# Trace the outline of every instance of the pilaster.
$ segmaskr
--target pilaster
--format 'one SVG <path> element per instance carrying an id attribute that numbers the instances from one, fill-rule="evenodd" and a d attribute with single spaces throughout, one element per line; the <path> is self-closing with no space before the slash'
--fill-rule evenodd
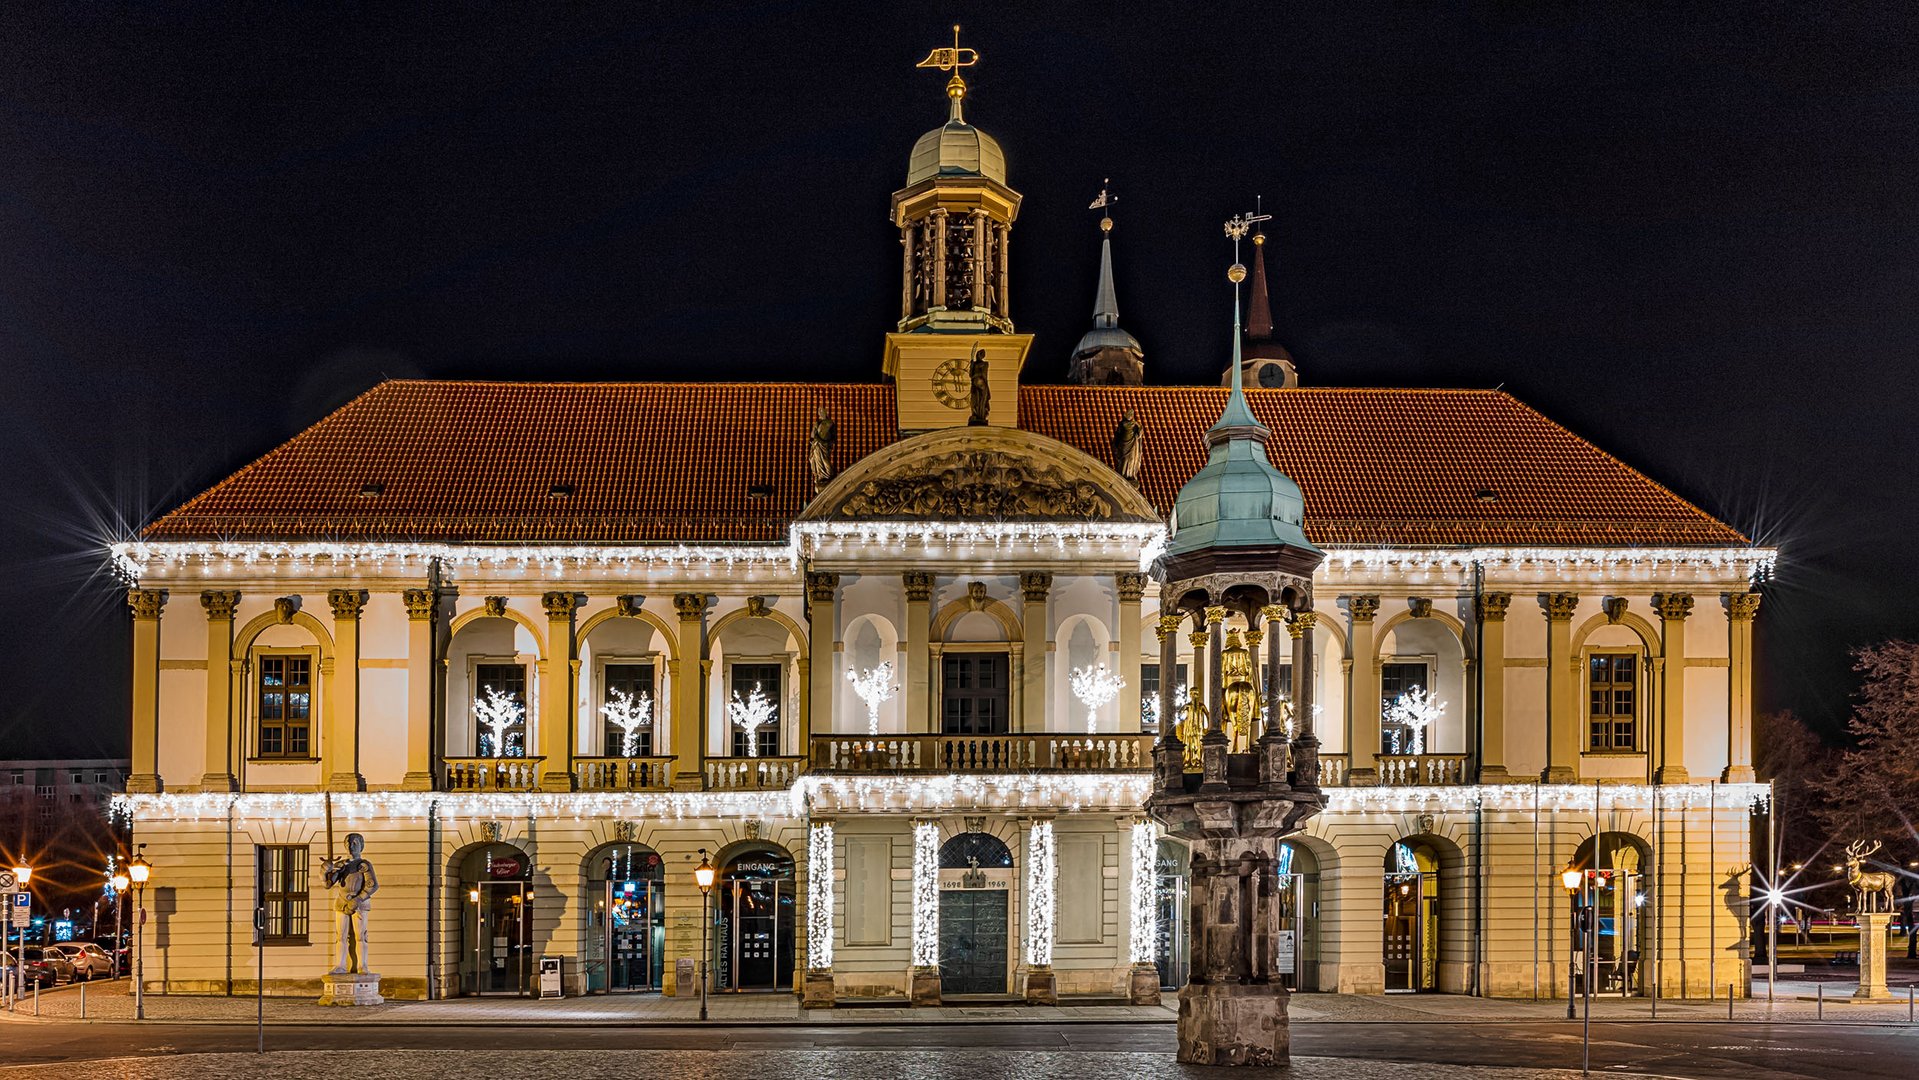
<path id="1" fill-rule="evenodd" d="M 360 619 L 369 594 L 364 590 L 334 589 L 326 594 L 334 617 L 335 662 L 331 678 L 331 691 L 323 711 L 326 718 L 326 737 L 322 745 L 323 772 L 327 791 L 350 792 L 364 790 L 365 782 L 359 767 L 360 677 Z"/>
<path id="2" fill-rule="evenodd" d="M 438 596 L 432 588 L 405 589 L 402 595 L 408 619 L 406 735 L 405 741 L 406 769 L 401 788 L 410 791 L 429 791 L 434 789 L 433 746 L 433 718 L 434 642 Z"/>
<path id="3" fill-rule="evenodd" d="M 1493 592 L 1478 596 L 1476 610 L 1482 642 L 1480 656 L 1482 684 L 1480 700 L 1481 726 L 1478 777 L 1481 784 L 1507 783 L 1512 779 L 1506 766 L 1505 691 L 1505 622 L 1512 598 L 1511 593 Z"/>
<path id="4" fill-rule="evenodd" d="M 1722 781 L 1730 783 L 1749 783 L 1755 780 L 1752 758 L 1754 747 L 1752 716 L 1752 643 L 1753 623 L 1760 604 L 1760 593 L 1745 592 L 1725 595 L 1729 633 L 1729 723 L 1728 764 L 1722 775 Z"/>
<path id="5" fill-rule="evenodd" d="M 1579 680 L 1581 674 L 1578 658 L 1572 655 L 1570 642 L 1571 622 L 1579 602 L 1578 593 L 1551 593 L 1541 595 L 1540 601 L 1547 623 L 1548 715 L 1548 764 L 1541 778 L 1548 783 L 1572 783 L 1577 781 L 1580 740 Z"/>
<path id="6" fill-rule="evenodd" d="M 1374 625 L 1380 602 L 1379 595 L 1355 595 L 1347 597 L 1351 619 L 1350 636 L 1350 692 L 1348 696 L 1348 783 L 1353 786 L 1373 786 L 1377 784 L 1376 760 L 1380 745 L 1382 698 L 1380 687 L 1380 665 L 1374 637 Z"/>
<path id="7" fill-rule="evenodd" d="M 808 603 L 810 651 L 821 660 L 810 672 L 808 691 L 810 702 L 810 736 L 830 734 L 833 723 L 832 711 L 838 626 L 839 574 L 809 571 L 805 579 Z"/>
<path id="8" fill-rule="evenodd" d="M 1143 573 L 1123 573 L 1115 577 L 1119 613 L 1117 630 L 1119 675 L 1127 681 L 1118 698 L 1118 730 L 1123 733 L 1138 733 L 1141 729 L 1141 697 L 1137 689 L 1141 667 L 1141 607 L 1147 579 Z M 1162 680 L 1173 676 L 1171 670 L 1162 674 Z"/>
<path id="9" fill-rule="evenodd" d="M 683 790 L 698 790 L 704 787 L 704 763 L 706 740 L 704 698 L 700 681 L 704 658 L 704 622 L 707 603 L 704 594 L 681 593 L 673 596 L 678 622 L 676 657 L 670 666 L 673 682 L 673 710 L 672 752 L 674 756 L 675 788 Z"/>
<path id="10" fill-rule="evenodd" d="M 1022 600 L 1021 617 L 1024 647 L 1019 666 L 1022 716 L 1020 730 L 1028 732 L 1048 731 L 1046 680 L 1047 646 L 1050 636 L 1047 603 L 1054 575 L 1044 571 L 1021 572 L 1019 579 Z"/>
<path id="11" fill-rule="evenodd" d="M 234 791 L 238 789 L 234 765 L 234 702 L 233 625 L 240 594 L 235 590 L 202 591 L 200 599 L 208 620 L 206 711 L 206 754 L 204 770 L 199 786 L 202 791 Z"/>
<path id="12" fill-rule="evenodd" d="M 132 588 L 128 590 L 127 601 L 132 617 L 131 741 L 130 770 L 126 787 L 127 793 L 156 793 L 163 789 L 157 766 L 159 662 L 159 622 L 169 594 L 164 590 Z"/>
<path id="13" fill-rule="evenodd" d="M 561 792 L 571 791 L 573 786 L 571 759 L 575 675 L 575 614 L 583 598 L 579 594 L 568 591 L 553 591 L 542 594 L 542 605 L 548 620 L 547 653 L 543 683 L 541 688 L 538 744 L 542 762 L 541 788 L 546 791 Z"/>
<path id="14" fill-rule="evenodd" d="M 1685 732 L 1684 728 L 1686 664 L 1685 623 L 1694 605 L 1694 598 L 1690 593 L 1655 593 L 1652 605 L 1661 618 L 1663 667 L 1660 690 L 1662 717 L 1659 735 L 1659 763 L 1654 772 L 1654 783 L 1685 784 L 1690 778 L 1684 764 Z"/>
<path id="15" fill-rule="evenodd" d="M 935 583 L 934 575 L 927 571 L 907 571 L 901 576 L 906 600 L 906 667 L 904 683 L 904 730 L 908 733 L 927 733 L 937 730 L 929 704 L 931 661 L 931 619 L 930 602 Z"/>

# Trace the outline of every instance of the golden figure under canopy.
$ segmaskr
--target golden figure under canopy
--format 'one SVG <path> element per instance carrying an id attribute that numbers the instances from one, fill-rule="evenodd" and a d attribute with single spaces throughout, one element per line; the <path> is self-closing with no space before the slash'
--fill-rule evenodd
<path id="1" fill-rule="evenodd" d="M 1239 630 L 1227 630 L 1224 647 L 1221 652 L 1221 670 L 1224 689 L 1224 715 L 1222 725 L 1229 740 L 1229 753 L 1250 753 L 1257 734 L 1256 727 L 1259 714 L 1259 697 L 1254 677 L 1252 655 Z"/>
<path id="2" fill-rule="evenodd" d="M 1201 742 L 1209 726 L 1209 721 L 1206 706 L 1201 695 L 1193 694 L 1185 705 L 1180 715 L 1178 726 L 1178 736 L 1182 742 L 1182 767 L 1184 771 L 1194 772 L 1202 770 Z"/>

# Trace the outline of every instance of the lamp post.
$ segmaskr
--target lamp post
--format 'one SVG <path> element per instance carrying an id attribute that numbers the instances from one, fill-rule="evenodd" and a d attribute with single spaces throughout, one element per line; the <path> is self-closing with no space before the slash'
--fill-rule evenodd
<path id="1" fill-rule="evenodd" d="M 1582 938 L 1580 909 L 1578 892 L 1584 876 L 1582 871 L 1569 867 L 1560 876 L 1561 883 L 1567 892 L 1570 905 L 1571 953 L 1568 971 L 1568 1020 L 1576 1019 L 1576 986 L 1571 972 L 1578 966 Z"/>
<path id="2" fill-rule="evenodd" d="M 135 987 L 136 1020 L 144 1020 L 143 981 L 143 941 L 145 920 L 144 889 L 151 872 L 151 863 L 141 854 L 146 844 L 139 844 L 134 856 L 127 864 L 128 876 L 135 890 L 135 949 L 133 975 Z"/>
<path id="3" fill-rule="evenodd" d="M 694 871 L 695 881 L 702 895 L 702 952 L 699 965 L 699 990 L 700 1006 L 699 1019 L 705 1022 L 708 1018 L 707 985 L 707 965 L 710 948 L 711 913 L 710 909 L 711 891 L 715 881 L 715 869 L 710 863 L 706 849 L 700 849 L 700 862 Z"/>
<path id="4" fill-rule="evenodd" d="M 23 892 L 27 891 L 32 874 L 32 867 L 22 859 L 16 859 L 15 865 L 11 868 L 14 876 L 16 889 Z M 16 962 L 13 966 L 15 985 L 11 990 L 17 996 L 24 988 L 24 963 Z M 23 959 L 26 937 L 26 928 L 22 927 L 19 932 L 18 941 L 20 952 L 18 956 Z M 0 952 L 5 952 L 5 928 L 0 928 Z M 11 924 L 11 911 L 9 911 L 9 927 Z"/>
<path id="5" fill-rule="evenodd" d="M 110 879 L 114 892 L 115 936 L 113 940 L 114 948 L 112 953 L 113 973 L 116 979 L 120 973 L 120 948 L 124 932 L 123 917 L 124 896 L 131 879 L 123 869 L 115 868 Z"/>
<path id="6" fill-rule="evenodd" d="M 469 898 L 474 907 L 475 915 L 474 933 L 475 955 L 475 970 L 473 991 L 475 998 L 481 995 L 484 970 L 483 953 L 482 949 L 485 937 L 480 900 L 480 890 L 476 884 L 469 892 Z"/>

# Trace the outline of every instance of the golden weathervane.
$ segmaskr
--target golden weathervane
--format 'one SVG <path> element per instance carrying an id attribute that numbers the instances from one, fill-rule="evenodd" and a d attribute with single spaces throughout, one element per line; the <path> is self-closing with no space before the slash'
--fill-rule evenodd
<path id="1" fill-rule="evenodd" d="M 976 65 L 980 58 L 976 50 L 959 46 L 960 25 L 954 24 L 954 46 L 934 48 L 925 59 L 916 64 L 916 68 L 933 68 L 954 73 L 947 85 L 947 92 L 956 102 L 964 96 L 966 85 L 958 72 L 960 68 Z"/>

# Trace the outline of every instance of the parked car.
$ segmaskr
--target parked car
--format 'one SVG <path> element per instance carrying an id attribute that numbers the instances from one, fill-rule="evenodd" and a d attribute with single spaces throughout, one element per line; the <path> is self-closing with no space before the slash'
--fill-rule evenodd
<path id="1" fill-rule="evenodd" d="M 115 973 L 114 959 L 99 946 L 90 942 L 63 942 L 51 946 L 69 959 L 75 967 L 77 979 L 87 981 L 96 977 L 113 977 Z"/>
<path id="2" fill-rule="evenodd" d="M 19 949 L 19 960 L 22 971 L 23 986 L 54 986 L 75 981 L 75 968 L 71 961 L 57 951 L 36 946 L 27 946 Z"/>
<path id="3" fill-rule="evenodd" d="M 130 971 L 131 965 L 131 949 L 129 944 L 123 940 L 117 941 L 111 938 L 102 938 L 95 940 L 92 944 L 96 945 L 105 952 L 110 959 L 117 961 L 116 973 L 125 973 Z"/>

